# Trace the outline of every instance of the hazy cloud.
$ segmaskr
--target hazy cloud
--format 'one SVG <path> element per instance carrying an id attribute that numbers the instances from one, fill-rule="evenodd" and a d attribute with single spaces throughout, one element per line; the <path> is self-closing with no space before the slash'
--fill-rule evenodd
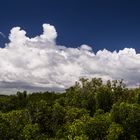
<path id="1" fill-rule="evenodd" d="M 43 33 L 33 38 L 26 37 L 26 32 L 19 27 L 14 27 L 11 31 L 9 37 L 10 43 L 6 44 L 5 48 L 0 48 L 0 89 L 4 91 L 15 89 L 46 90 L 63 90 L 68 87 L 74 84 L 75 81 L 79 79 L 79 77 L 100 77 L 104 79 L 124 79 L 128 85 L 132 86 L 139 85 L 140 79 L 140 54 L 136 53 L 135 49 L 129 48 L 124 48 L 123 50 L 111 52 L 105 49 L 99 51 L 95 54 L 90 46 L 86 45 L 82 45 L 76 48 L 68 48 L 64 46 L 58 45 L 57 46 L 56 41 L 57 33 L 53 25 L 48 24 L 43 24 Z"/>
<path id="2" fill-rule="evenodd" d="M 1 32 L 0 31 L 0 35 L 4 38 L 6 38 L 5 34 Z"/>

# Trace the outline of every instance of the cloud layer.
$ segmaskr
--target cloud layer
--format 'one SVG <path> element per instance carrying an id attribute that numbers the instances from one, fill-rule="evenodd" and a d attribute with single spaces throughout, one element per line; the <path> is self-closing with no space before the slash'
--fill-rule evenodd
<path id="1" fill-rule="evenodd" d="M 111 52 L 105 49 L 104 50 L 100 50 L 95 54 L 90 46 L 86 45 L 82 45 L 76 48 L 68 48 L 64 46 L 56 44 L 57 33 L 53 25 L 47 24 L 43 24 L 43 33 L 40 35 L 33 38 L 26 37 L 26 32 L 19 27 L 12 28 L 9 37 L 10 42 L 4 46 L 6 48 L 0 48 L 0 88 L 2 91 L 22 89 L 37 90 L 51 90 L 60 91 L 65 89 L 74 84 L 75 81 L 79 79 L 79 77 L 100 77 L 104 79 L 124 79 L 129 86 L 139 85 L 140 81 L 140 54 L 136 53 L 135 49 L 129 48 L 124 48 L 123 50 Z"/>

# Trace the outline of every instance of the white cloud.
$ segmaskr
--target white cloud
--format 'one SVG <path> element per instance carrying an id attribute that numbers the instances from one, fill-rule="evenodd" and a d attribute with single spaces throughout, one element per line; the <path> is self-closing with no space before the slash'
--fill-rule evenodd
<path id="1" fill-rule="evenodd" d="M 10 91 L 18 89 L 41 90 L 63 90 L 74 84 L 75 81 L 79 79 L 79 77 L 101 77 L 106 80 L 107 79 L 124 79 L 128 85 L 133 86 L 139 84 L 140 80 L 140 54 L 136 53 L 135 49 L 130 48 L 126 48 L 117 52 L 111 52 L 105 49 L 99 51 L 95 54 L 90 46 L 86 45 L 82 45 L 76 48 L 68 48 L 64 46 L 57 45 L 55 41 L 57 36 L 57 33 L 53 25 L 48 24 L 43 24 L 43 33 L 39 36 L 32 38 L 27 37 L 25 31 L 20 29 L 20 27 L 14 27 L 11 31 L 9 37 L 10 43 L 6 44 L 5 48 L 0 48 L 0 89 L 3 91 Z"/>

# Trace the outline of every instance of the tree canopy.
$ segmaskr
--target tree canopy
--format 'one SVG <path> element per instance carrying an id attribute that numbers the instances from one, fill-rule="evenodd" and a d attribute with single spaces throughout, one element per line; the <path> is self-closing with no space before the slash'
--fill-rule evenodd
<path id="1" fill-rule="evenodd" d="M 18 92 L 14 95 L 0 95 L 0 140 L 126 140 L 136 140 L 140 139 L 140 88 L 135 88 L 131 89 L 127 88 L 122 80 L 107 81 L 105 84 L 100 78 L 94 78 L 90 80 L 89 79 L 81 78 L 79 82 L 77 82 L 71 87 L 67 89 L 64 93 L 46 92 L 27 93 L 26 91 L 22 92 Z"/>

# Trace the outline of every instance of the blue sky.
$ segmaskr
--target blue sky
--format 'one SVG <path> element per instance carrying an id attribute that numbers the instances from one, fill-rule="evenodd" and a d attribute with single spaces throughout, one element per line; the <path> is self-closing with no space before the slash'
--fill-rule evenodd
<path id="1" fill-rule="evenodd" d="M 18 90 L 23 90 L 34 91 L 41 90 L 62 91 L 71 86 L 81 77 L 91 78 L 95 77 L 99 77 L 105 80 L 124 79 L 125 83 L 130 87 L 140 86 L 140 40 L 140 2 L 137 0 L 64 0 L 1 0 L 0 3 L 0 94 L 14 93 Z"/>
<path id="2" fill-rule="evenodd" d="M 140 46 L 140 0 L 19 0 L 1 0 L 0 5 L 0 32 L 3 32 L 7 37 L 11 28 L 15 26 L 19 26 L 23 29 L 27 31 L 27 35 L 31 37 L 35 36 L 36 34 L 40 34 L 42 31 L 41 25 L 44 23 L 49 23 L 55 26 L 57 30 L 58 34 L 57 43 L 69 47 L 77 47 L 83 44 L 87 44 L 93 47 L 93 50 L 96 51 L 101 49 L 106 48 L 111 51 L 115 50 L 119 50 L 127 47 L 131 47 L 135 48 L 140 53 L 139 45 Z M 0 37 L 0 46 L 3 47 L 5 43 L 9 40 Z"/>

